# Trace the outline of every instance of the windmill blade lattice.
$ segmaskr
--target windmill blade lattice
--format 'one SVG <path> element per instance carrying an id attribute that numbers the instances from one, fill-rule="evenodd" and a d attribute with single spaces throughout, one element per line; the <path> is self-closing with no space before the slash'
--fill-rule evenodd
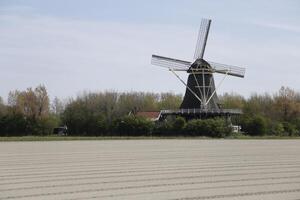
<path id="1" fill-rule="evenodd" d="M 211 21 L 210 19 L 202 19 L 198 35 L 197 44 L 196 42 L 196 47 L 194 55 L 194 59 L 201 59 L 203 58 L 206 45 L 207 40 L 210 27 Z"/>
<path id="2" fill-rule="evenodd" d="M 176 59 L 160 56 L 156 55 L 152 55 L 151 64 L 158 66 L 169 68 L 176 71 L 176 70 L 181 71 L 187 71 L 189 68 L 191 64 L 191 62 Z"/>
<path id="3" fill-rule="evenodd" d="M 217 63 L 208 61 L 208 62 L 214 71 L 218 73 L 227 74 L 229 75 L 243 78 L 245 74 L 245 68 L 229 65 Z"/>

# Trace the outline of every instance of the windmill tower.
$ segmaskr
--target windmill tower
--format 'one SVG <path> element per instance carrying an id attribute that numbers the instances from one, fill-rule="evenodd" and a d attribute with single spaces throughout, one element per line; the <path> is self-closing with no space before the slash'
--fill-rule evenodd
<path id="1" fill-rule="evenodd" d="M 199 32 L 194 55 L 194 62 L 185 61 L 156 55 L 152 55 L 151 64 L 167 68 L 185 85 L 186 89 L 184 98 L 179 111 L 163 111 L 166 113 L 189 113 L 200 114 L 206 113 L 215 115 L 232 114 L 239 114 L 242 112 L 235 109 L 221 109 L 218 102 L 217 90 L 227 76 L 233 76 L 243 78 L 245 73 L 245 68 L 228 65 L 207 61 L 203 58 L 210 27 L 211 23 L 211 19 L 202 19 Z M 215 72 L 224 75 L 220 82 L 216 87 L 213 75 Z M 187 83 L 176 73 L 179 71 L 183 71 L 189 73 Z"/>

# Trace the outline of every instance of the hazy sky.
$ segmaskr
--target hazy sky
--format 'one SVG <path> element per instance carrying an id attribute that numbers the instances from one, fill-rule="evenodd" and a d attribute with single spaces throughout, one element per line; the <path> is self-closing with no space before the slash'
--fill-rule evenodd
<path id="1" fill-rule="evenodd" d="M 184 93 L 185 87 L 166 69 L 150 65 L 151 53 L 185 60 L 192 61 L 200 21 L 203 17 L 213 19 L 204 59 L 212 61 L 246 67 L 246 75 L 244 79 L 228 76 L 218 93 L 235 92 L 248 96 L 252 93 L 275 92 L 283 85 L 300 91 L 300 1 L 295 0 L 269 1 L 250 1 L 230 0 L 226 1 L 212 0 L 203 1 L 155 0 L 144 1 L 140 0 L 105 0 L 0 0 L 0 96 L 6 98 L 9 91 L 16 89 L 22 90 L 42 84 L 47 87 L 51 98 L 55 96 L 61 97 L 74 96 L 85 90 L 94 91 L 114 90 L 119 91 L 128 91 L 171 92 Z M 216 76 L 216 85 L 220 80 L 223 76 Z M 186 74 L 182 72 L 181 76 L 185 78 Z"/>

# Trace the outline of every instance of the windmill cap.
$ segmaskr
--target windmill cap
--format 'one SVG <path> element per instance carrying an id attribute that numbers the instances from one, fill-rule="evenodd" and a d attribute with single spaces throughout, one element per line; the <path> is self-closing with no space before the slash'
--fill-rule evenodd
<path id="1" fill-rule="evenodd" d="M 186 72 L 191 73 L 192 73 L 193 70 L 200 70 L 198 69 L 210 70 L 211 68 L 210 64 L 203 59 L 197 59 L 190 67 L 188 71 Z"/>

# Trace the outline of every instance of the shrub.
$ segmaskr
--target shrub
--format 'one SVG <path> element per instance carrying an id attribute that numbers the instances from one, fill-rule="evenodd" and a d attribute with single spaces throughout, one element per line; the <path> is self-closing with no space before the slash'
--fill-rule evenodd
<path id="1" fill-rule="evenodd" d="M 285 132 L 284 127 L 282 123 L 278 122 L 277 124 L 276 122 L 271 131 L 273 135 L 279 136 L 283 136 Z"/>
<path id="2" fill-rule="evenodd" d="M 284 131 L 286 136 L 295 136 L 299 135 L 299 131 L 297 130 L 296 126 L 288 122 L 283 122 Z"/>
<path id="3" fill-rule="evenodd" d="M 153 131 L 153 135 L 158 136 L 175 136 L 184 135 L 184 129 L 186 125 L 186 122 L 184 118 L 182 117 L 166 117 L 168 118 L 163 121 L 160 121 L 155 123 L 155 126 Z"/>
<path id="4" fill-rule="evenodd" d="M 102 116 L 101 116 L 97 119 L 96 123 L 96 127 L 97 131 L 96 136 L 103 136 L 107 135 L 108 129 L 109 131 L 109 126 L 107 120 L 104 120 L 106 119 Z"/>
<path id="5" fill-rule="evenodd" d="M 220 119 L 203 119 L 205 120 L 198 119 L 189 121 L 186 126 L 185 131 L 189 136 L 198 136 L 217 137 L 223 137 L 228 136 L 231 132 L 232 131 L 230 126 L 228 125 L 224 119 L 218 118 Z"/>
<path id="6" fill-rule="evenodd" d="M 40 119 L 40 121 L 39 119 L 37 123 L 39 126 L 39 135 L 51 135 L 53 131 L 54 128 L 59 126 L 60 125 L 60 121 L 59 117 L 58 117 L 54 115 L 49 115 L 48 117 Z"/>
<path id="7" fill-rule="evenodd" d="M 0 122 L 0 135 L 3 136 L 22 136 L 27 134 L 27 122 L 25 118 L 22 114 L 11 114 L 1 117 Z"/>
<path id="8" fill-rule="evenodd" d="M 186 122 L 184 118 L 182 117 L 176 117 L 172 125 L 174 130 L 174 131 L 179 132 L 180 132 L 185 128 L 186 124 Z"/>
<path id="9" fill-rule="evenodd" d="M 173 130 L 172 123 L 169 121 L 166 120 L 162 121 L 156 122 L 152 133 L 153 136 L 170 136 L 174 135 Z"/>
<path id="10" fill-rule="evenodd" d="M 264 135 L 267 133 L 267 123 L 265 118 L 261 116 L 255 116 L 253 117 L 247 117 L 242 120 L 242 130 L 248 134 L 253 136 Z"/>
<path id="11" fill-rule="evenodd" d="M 117 135 L 122 136 L 144 136 L 151 135 L 152 129 L 153 131 L 154 124 L 153 122 L 144 118 L 135 116 L 128 116 L 115 120 L 115 122 L 113 124 L 113 130 Z"/>

